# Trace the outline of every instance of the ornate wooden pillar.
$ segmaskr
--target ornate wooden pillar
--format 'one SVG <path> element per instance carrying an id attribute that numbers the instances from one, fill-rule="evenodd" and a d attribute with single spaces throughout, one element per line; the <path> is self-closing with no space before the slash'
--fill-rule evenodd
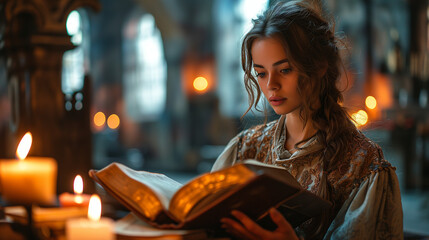
<path id="1" fill-rule="evenodd" d="M 47 156 L 54 157 L 58 163 L 58 192 L 72 191 L 73 172 L 79 172 L 85 174 L 91 166 L 91 135 L 89 127 L 89 110 L 86 116 L 80 116 L 80 119 L 71 119 L 64 106 L 64 95 L 61 89 L 62 58 L 65 51 L 74 48 L 66 31 L 66 21 L 69 13 L 80 7 L 90 7 L 97 11 L 100 7 L 98 0 L 0 0 L 0 10 L 5 22 L 0 40 L 0 57 L 6 58 L 8 84 L 12 107 L 10 131 L 13 137 L 11 141 L 16 143 L 11 145 L 16 146 L 18 142 L 25 132 L 30 131 L 33 135 L 33 144 L 29 154 L 35 156 Z M 76 125 L 82 125 L 76 133 Z M 84 138 L 88 139 L 79 143 Z M 13 153 L 16 149 L 10 149 Z"/>

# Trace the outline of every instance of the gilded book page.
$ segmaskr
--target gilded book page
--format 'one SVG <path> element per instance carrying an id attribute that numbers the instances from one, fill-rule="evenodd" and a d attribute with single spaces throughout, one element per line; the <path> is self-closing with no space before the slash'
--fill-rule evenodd
<path id="1" fill-rule="evenodd" d="M 149 219 L 153 221 L 161 210 L 168 209 L 169 201 L 173 195 L 182 185 L 162 174 L 153 173 L 142 171 L 136 171 L 118 163 L 113 163 L 96 173 L 97 177 L 117 196 L 128 205 L 142 214 Z"/>
<path id="2" fill-rule="evenodd" d="M 176 191 L 182 187 L 183 185 L 163 174 L 144 171 L 136 171 L 127 167 L 123 165 L 120 165 L 121 170 L 125 172 L 128 176 L 150 187 L 150 189 L 154 191 L 160 201 L 165 209 L 168 209 L 169 203 Z"/>
<path id="3" fill-rule="evenodd" d="M 170 205 L 170 211 L 175 217 L 181 221 L 184 220 L 195 205 L 207 196 L 219 193 L 224 193 L 226 189 L 231 189 L 244 183 L 255 176 L 255 173 L 243 165 L 239 164 L 229 168 L 199 176 L 183 186 L 174 196 L 171 200 Z"/>

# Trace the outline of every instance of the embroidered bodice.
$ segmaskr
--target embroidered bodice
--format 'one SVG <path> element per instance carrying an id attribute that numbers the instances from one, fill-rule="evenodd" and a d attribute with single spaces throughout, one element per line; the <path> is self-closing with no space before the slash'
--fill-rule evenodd
<path id="1" fill-rule="evenodd" d="M 391 218 L 386 220 L 395 222 L 395 228 L 400 226 L 400 229 L 390 233 L 399 238 L 402 236 L 402 211 L 399 191 L 399 187 L 395 173 L 395 169 L 389 162 L 385 160 L 381 149 L 378 145 L 366 137 L 363 133 L 356 129 L 354 134 L 348 141 L 344 159 L 337 162 L 335 166 L 331 166 L 329 172 L 324 170 L 322 158 L 324 148 L 315 135 L 310 139 L 299 149 L 292 153 L 285 149 L 286 134 L 284 115 L 279 120 L 257 126 L 246 130 L 237 135 L 229 144 L 213 166 L 213 171 L 247 159 L 255 159 L 262 162 L 284 167 L 295 177 L 302 187 L 316 194 L 328 184 L 331 190 L 329 196 L 335 207 L 333 213 L 336 217 L 333 224 L 341 220 L 343 224 L 354 222 L 345 220 L 343 215 L 337 215 L 349 206 L 347 200 L 352 201 L 366 183 L 381 175 L 392 178 L 397 183 L 392 186 L 394 193 L 390 197 L 397 198 L 388 206 L 390 213 L 385 213 Z M 335 236 L 340 229 L 345 230 L 339 227 L 332 229 L 332 224 L 326 236 Z M 323 174 L 325 174 L 326 181 L 322 181 Z M 345 229 L 354 229 L 356 225 Z M 380 196 L 384 193 L 376 192 Z M 355 239 L 350 236 L 346 239 Z"/>

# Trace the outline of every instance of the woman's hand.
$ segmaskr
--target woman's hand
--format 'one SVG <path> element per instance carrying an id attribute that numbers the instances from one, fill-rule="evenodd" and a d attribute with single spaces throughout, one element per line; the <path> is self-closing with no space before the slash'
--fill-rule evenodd
<path id="1" fill-rule="evenodd" d="M 282 215 L 282 214 L 275 209 L 276 208 L 271 208 L 269 212 L 270 216 L 272 220 L 277 226 L 276 230 L 272 231 L 269 231 L 259 226 L 259 225 L 244 214 L 238 211 L 234 210 L 231 213 L 239 222 L 229 218 L 222 218 L 221 220 L 222 226 L 226 231 L 239 238 L 239 239 L 256 240 L 264 239 L 269 240 L 299 240 L 292 227 Z"/>

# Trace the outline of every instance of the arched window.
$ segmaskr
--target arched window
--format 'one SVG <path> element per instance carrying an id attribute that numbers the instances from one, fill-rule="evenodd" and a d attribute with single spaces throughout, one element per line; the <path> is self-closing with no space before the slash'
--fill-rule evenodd
<path id="1" fill-rule="evenodd" d="M 74 108 L 79 111 L 82 107 L 81 100 L 81 93 L 74 96 L 79 99 L 71 100 L 72 96 L 83 88 L 84 82 L 84 77 L 89 68 L 89 39 L 87 38 L 89 30 L 87 18 L 84 11 L 74 10 L 69 15 L 67 19 L 66 26 L 68 34 L 71 36 L 71 41 L 76 47 L 73 49 L 65 52 L 63 56 L 62 73 L 62 91 L 66 96 L 65 107 L 68 112 Z M 72 102 L 76 102 L 75 106 L 72 105 Z"/>
<path id="2" fill-rule="evenodd" d="M 127 114 L 135 121 L 154 121 L 158 119 L 165 109 L 166 97 L 166 75 L 167 67 L 164 55 L 163 44 L 160 32 L 156 26 L 154 17 L 150 14 L 142 13 L 136 17 L 132 17 L 125 26 L 124 31 L 124 93 Z"/>
<path id="3" fill-rule="evenodd" d="M 241 41 L 244 35 L 252 27 L 252 19 L 256 18 L 258 14 L 261 14 L 268 6 L 268 0 L 261 1 L 245 0 L 236 1 L 224 0 L 216 1 L 215 16 L 217 23 L 216 36 L 218 36 L 216 50 L 219 84 L 218 88 L 218 92 L 220 100 L 220 109 L 223 115 L 230 117 L 239 117 L 244 113 L 248 106 L 248 98 L 244 86 L 243 79 L 244 73 L 241 67 Z"/>

